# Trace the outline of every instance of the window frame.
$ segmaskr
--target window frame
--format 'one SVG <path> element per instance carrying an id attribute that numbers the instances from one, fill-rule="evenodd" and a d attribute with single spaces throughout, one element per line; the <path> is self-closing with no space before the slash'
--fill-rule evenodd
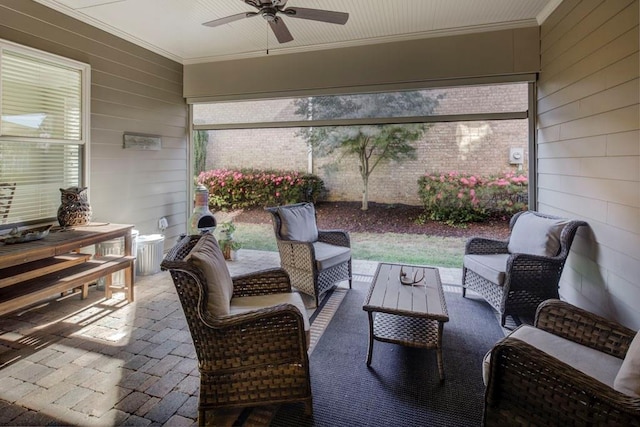
<path id="1" fill-rule="evenodd" d="M 537 184 L 537 147 L 536 116 L 537 79 L 538 73 L 518 74 L 436 80 L 343 88 L 332 88 L 276 93 L 243 94 L 236 96 L 227 96 L 188 98 L 190 135 L 189 176 L 193 177 L 193 136 L 196 131 L 207 131 L 241 129 L 298 127 L 303 126 L 339 126 L 377 124 L 429 123 L 463 121 L 527 119 L 529 124 L 528 153 L 529 209 L 536 210 L 538 197 Z M 315 120 L 237 123 L 212 123 L 194 124 L 194 104 L 243 101 L 284 98 L 294 98 L 304 96 L 345 95 L 379 92 L 388 92 L 452 87 L 509 84 L 510 83 L 526 83 L 528 87 L 528 102 L 526 111 L 443 115 L 363 119 Z M 191 189 L 189 200 L 193 198 L 194 189 Z"/>
<path id="2" fill-rule="evenodd" d="M 91 124 L 90 118 L 91 92 L 91 68 L 89 64 L 55 54 L 12 42 L 4 39 L 0 39 L 0 68 L 2 64 L 4 54 L 8 51 L 52 64 L 79 71 L 80 75 L 80 109 L 79 118 L 81 122 L 80 127 L 80 140 L 68 140 L 56 138 L 29 137 L 4 135 L 0 132 L 0 142 L 8 142 L 45 143 L 77 146 L 80 152 L 79 161 L 79 186 L 90 187 L 90 169 L 89 171 Z M 49 221 L 56 219 L 47 217 L 34 220 L 30 220 L 25 222 L 2 224 L 0 229 Z M 0 78 L 0 118 L 3 110 L 2 97 L 3 90 L 2 81 Z M 90 201 L 90 189 L 87 194 Z"/>

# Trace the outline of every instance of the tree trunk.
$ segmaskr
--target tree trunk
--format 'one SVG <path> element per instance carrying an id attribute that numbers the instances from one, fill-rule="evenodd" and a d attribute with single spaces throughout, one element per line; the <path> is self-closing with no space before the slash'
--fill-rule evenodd
<path id="1" fill-rule="evenodd" d="M 368 176 L 364 175 L 362 176 L 363 180 L 362 203 L 362 205 L 361 210 L 365 211 L 368 210 Z"/>

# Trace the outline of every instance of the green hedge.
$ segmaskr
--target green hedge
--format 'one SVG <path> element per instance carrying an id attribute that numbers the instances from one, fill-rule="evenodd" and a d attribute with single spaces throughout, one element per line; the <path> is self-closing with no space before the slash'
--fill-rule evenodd
<path id="1" fill-rule="evenodd" d="M 527 209 L 528 193 L 528 178 L 523 175 L 516 175 L 511 172 L 499 175 L 482 176 L 451 171 L 439 173 L 428 173 L 418 179 L 419 195 L 425 209 L 425 216 L 429 219 L 446 222 L 450 224 L 461 224 L 482 221 L 493 218 L 507 218 L 519 211 Z"/>
<path id="2" fill-rule="evenodd" d="M 209 205 L 211 209 L 217 210 L 272 206 L 308 201 L 315 202 L 322 196 L 325 190 L 323 181 L 315 175 L 302 173 L 297 171 L 287 171 L 248 169 L 233 170 L 227 169 L 216 169 L 201 172 L 196 179 L 197 183 L 206 186 L 209 192 Z"/>

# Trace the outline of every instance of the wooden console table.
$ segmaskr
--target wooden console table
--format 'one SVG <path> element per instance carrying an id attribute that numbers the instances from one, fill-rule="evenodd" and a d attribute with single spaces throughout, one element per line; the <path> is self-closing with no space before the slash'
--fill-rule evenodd
<path id="1" fill-rule="evenodd" d="M 133 289 L 134 283 L 134 263 L 135 257 L 132 253 L 132 225 L 124 224 L 92 223 L 86 226 L 67 228 L 53 228 L 45 238 L 35 241 L 13 244 L 0 244 L 0 316 L 38 302 L 46 298 L 77 288 L 82 288 L 82 296 L 86 297 L 88 290 L 88 284 L 105 276 L 105 296 L 110 299 L 113 289 L 111 278 L 112 273 L 125 270 L 125 291 L 130 302 L 134 299 Z M 117 238 L 124 238 L 124 255 L 109 255 L 92 258 L 90 254 L 81 254 L 80 249 Z"/>

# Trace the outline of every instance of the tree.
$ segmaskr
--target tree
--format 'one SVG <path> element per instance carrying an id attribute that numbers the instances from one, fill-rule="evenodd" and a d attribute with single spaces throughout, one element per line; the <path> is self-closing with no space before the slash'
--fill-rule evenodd
<path id="1" fill-rule="evenodd" d="M 194 141 L 194 175 L 197 176 L 198 174 L 206 169 L 206 159 L 207 155 L 208 139 L 209 135 L 207 131 L 195 131 L 193 135 Z"/>
<path id="2" fill-rule="evenodd" d="M 316 126 L 303 129 L 300 134 L 314 149 L 318 155 L 325 156 L 336 152 L 357 159 L 359 171 L 362 181 L 362 210 L 368 210 L 369 178 L 378 165 L 383 162 L 416 159 L 416 147 L 412 144 L 423 136 L 429 126 L 424 123 L 406 124 L 364 125 L 348 126 Z M 437 106 L 442 96 L 432 97 L 426 95 L 421 91 L 400 92 L 360 95 L 326 96 L 296 99 L 295 104 L 297 114 L 313 120 L 352 119 L 430 115 Z"/>

